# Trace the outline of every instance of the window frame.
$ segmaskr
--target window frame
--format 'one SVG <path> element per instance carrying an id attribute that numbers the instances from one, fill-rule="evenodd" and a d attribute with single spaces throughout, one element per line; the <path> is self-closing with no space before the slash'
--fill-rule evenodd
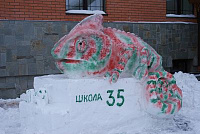
<path id="1" fill-rule="evenodd" d="M 92 14 L 99 13 L 97 14 L 107 15 L 106 12 L 106 0 L 102 0 L 102 6 L 101 3 L 98 7 L 102 8 L 102 10 L 91 10 L 87 9 L 89 8 L 87 1 L 89 0 L 83 0 L 83 4 L 81 6 L 80 4 L 80 0 L 76 0 L 79 1 L 79 7 L 78 5 L 79 9 L 71 10 L 73 9 L 69 9 L 69 5 L 67 5 L 67 1 L 68 1 L 69 4 L 69 0 L 68 0 L 64 1 L 66 2 L 66 14 Z M 82 9 L 79 8 L 84 8 Z"/>
<path id="2" fill-rule="evenodd" d="M 184 10 L 183 9 L 183 3 L 182 5 L 183 1 L 184 0 L 176 0 L 176 2 L 174 1 L 176 4 L 176 9 L 173 11 L 176 13 L 168 13 L 167 2 L 166 0 L 166 17 L 180 17 L 191 18 L 195 18 L 196 16 L 194 14 L 194 6 L 192 3 L 192 13 L 190 14 L 183 14 Z"/>

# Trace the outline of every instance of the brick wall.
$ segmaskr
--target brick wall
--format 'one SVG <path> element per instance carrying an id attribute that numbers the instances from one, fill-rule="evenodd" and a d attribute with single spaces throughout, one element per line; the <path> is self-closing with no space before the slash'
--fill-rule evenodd
<path id="1" fill-rule="evenodd" d="M 66 14 L 65 11 L 66 0 L 0 0 L 0 19 L 19 20 L 52 20 L 75 21 L 79 21 L 83 19 L 87 15 L 78 15 Z M 104 20 L 107 21 L 135 21 L 133 22 L 142 21 L 185 21 L 196 22 L 196 19 L 178 18 L 166 18 L 166 0 L 106 0 L 106 11 L 107 15 Z"/>

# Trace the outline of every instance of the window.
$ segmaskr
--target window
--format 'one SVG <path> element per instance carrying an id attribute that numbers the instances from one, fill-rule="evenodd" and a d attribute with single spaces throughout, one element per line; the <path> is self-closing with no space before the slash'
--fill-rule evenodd
<path id="1" fill-rule="evenodd" d="M 66 7 L 67 11 L 65 12 L 70 13 L 86 13 L 90 14 L 91 12 L 91 14 L 95 13 L 99 11 L 99 13 L 105 14 L 105 0 L 66 0 Z"/>
<path id="2" fill-rule="evenodd" d="M 192 4 L 190 4 L 188 0 L 167 0 L 167 14 L 172 14 L 181 15 L 185 15 L 194 14 L 194 9 Z"/>

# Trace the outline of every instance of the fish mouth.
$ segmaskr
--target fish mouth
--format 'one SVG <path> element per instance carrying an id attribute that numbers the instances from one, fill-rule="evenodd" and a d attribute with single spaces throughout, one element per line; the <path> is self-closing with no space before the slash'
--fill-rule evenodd
<path id="1" fill-rule="evenodd" d="M 70 64 L 76 64 L 82 62 L 82 60 L 79 60 L 75 59 L 77 60 L 73 59 L 58 59 L 57 62 L 60 62 Z"/>

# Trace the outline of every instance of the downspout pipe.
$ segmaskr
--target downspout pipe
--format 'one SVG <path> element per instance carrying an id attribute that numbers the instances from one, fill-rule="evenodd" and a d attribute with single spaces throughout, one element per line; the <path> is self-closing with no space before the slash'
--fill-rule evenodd
<path id="1" fill-rule="evenodd" d="M 200 71 L 200 11 L 198 9 L 197 13 L 197 17 L 198 27 L 198 71 Z"/>

